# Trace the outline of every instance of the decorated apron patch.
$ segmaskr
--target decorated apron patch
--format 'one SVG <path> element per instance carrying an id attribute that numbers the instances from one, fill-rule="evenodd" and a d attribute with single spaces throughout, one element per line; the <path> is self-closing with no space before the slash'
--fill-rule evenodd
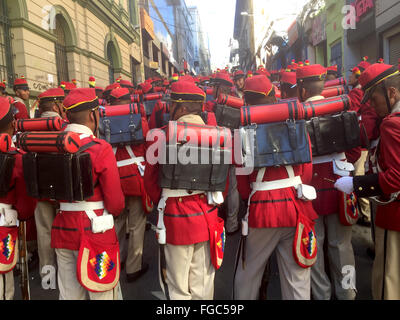
<path id="1" fill-rule="evenodd" d="M 106 251 L 103 252 L 97 255 L 89 261 L 92 267 L 94 268 L 95 272 L 99 278 L 100 279 L 102 279 L 107 276 L 108 272 L 110 272 L 115 266 L 114 262 L 111 259 L 108 255 Z"/>

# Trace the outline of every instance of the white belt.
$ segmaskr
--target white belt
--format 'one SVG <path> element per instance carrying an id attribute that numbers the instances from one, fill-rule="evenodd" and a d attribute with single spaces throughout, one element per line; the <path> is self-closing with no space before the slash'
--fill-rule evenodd
<path id="1" fill-rule="evenodd" d="M 295 187 L 303 183 L 300 176 L 295 176 L 295 177 L 284 179 L 272 181 L 260 182 L 255 182 L 251 184 L 251 187 L 253 191 L 267 191 L 280 189 L 292 187 Z"/>
<path id="2" fill-rule="evenodd" d="M 316 157 L 312 159 L 312 163 L 315 164 L 319 164 L 324 163 L 331 162 L 334 160 L 346 160 L 346 156 L 344 152 L 340 153 L 336 153 L 328 155 Z"/>
<path id="3" fill-rule="evenodd" d="M 175 189 L 162 188 L 162 197 L 170 198 L 171 197 L 179 197 L 192 196 L 194 195 L 206 193 L 206 191 L 191 191 L 180 189 L 173 190 Z"/>
<path id="4" fill-rule="evenodd" d="M 69 203 L 61 202 L 60 205 L 60 210 L 68 212 L 69 211 L 73 212 L 74 211 L 84 211 L 90 219 L 97 217 L 96 212 L 95 214 L 94 210 L 100 210 L 104 209 L 103 215 L 108 215 L 107 211 L 104 207 L 104 202 L 102 201 L 96 201 L 98 202 L 90 201 L 83 201 L 79 202 Z"/>
<path id="5" fill-rule="evenodd" d="M 285 179 L 262 182 L 266 169 L 267 168 L 263 168 L 258 171 L 255 183 L 251 183 L 252 189 L 251 193 L 248 199 L 248 203 L 246 215 L 242 220 L 242 235 L 247 237 L 248 233 L 248 221 L 249 211 L 251 200 L 254 194 L 258 191 L 267 191 L 279 189 L 292 187 L 296 187 L 302 184 L 302 179 L 298 176 L 294 176 L 294 171 L 292 166 L 285 166 L 289 178 Z"/>
<path id="6" fill-rule="evenodd" d="M 96 201 L 98 202 L 90 201 L 81 201 L 83 202 L 67 203 L 63 203 L 65 202 L 60 203 L 60 211 L 84 211 L 90 220 L 91 222 L 91 229 L 93 233 L 103 233 L 113 228 L 114 226 L 114 221 L 113 216 L 109 214 L 107 210 L 104 207 L 103 201 Z M 103 216 L 97 216 L 94 210 L 103 210 Z"/>
<path id="7" fill-rule="evenodd" d="M 125 148 L 128 153 L 130 157 L 130 158 L 125 160 L 117 161 L 117 166 L 118 168 L 130 165 L 135 164 L 138 166 L 139 172 L 143 177 L 144 173 L 145 166 L 141 163 L 145 162 L 145 158 L 143 156 L 139 157 L 137 157 L 135 156 L 131 147 L 132 146 L 125 146 Z M 117 148 L 113 147 L 114 155 L 116 154 Z"/>
<path id="8" fill-rule="evenodd" d="M 80 201 L 82 202 L 77 202 L 71 203 L 61 202 L 60 205 L 60 210 L 63 211 L 80 211 L 95 210 L 99 210 L 104 209 L 104 202 L 102 201 L 96 201 L 98 202 L 90 201 Z"/>
<path id="9" fill-rule="evenodd" d="M 213 202 L 220 203 L 222 197 L 222 204 L 223 200 L 222 192 L 215 192 L 215 193 L 204 191 L 190 191 L 182 189 L 178 189 L 174 190 L 173 189 L 163 188 L 162 190 L 162 194 L 157 207 L 158 213 L 158 217 L 157 230 L 158 240 L 159 244 L 166 244 L 166 232 L 164 223 L 163 219 L 166 202 L 168 198 L 179 197 L 183 197 L 196 195 L 201 194 L 207 194 L 208 200 Z"/>

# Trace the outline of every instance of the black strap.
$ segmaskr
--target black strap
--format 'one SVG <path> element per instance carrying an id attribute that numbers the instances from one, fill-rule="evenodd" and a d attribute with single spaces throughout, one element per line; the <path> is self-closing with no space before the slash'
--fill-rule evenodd
<path id="1" fill-rule="evenodd" d="M 292 107 L 293 107 L 291 102 L 289 102 L 287 103 L 289 115 L 289 119 L 293 119 L 293 111 Z"/>
<path id="2" fill-rule="evenodd" d="M 77 153 L 81 153 L 87 150 L 91 147 L 97 144 L 99 144 L 99 142 L 93 140 L 93 141 L 90 142 L 84 145 L 79 149 Z"/>
<path id="3" fill-rule="evenodd" d="M 315 117 L 311 119 L 311 120 L 314 132 L 315 142 L 315 146 L 317 150 L 317 153 L 321 152 L 323 148 L 323 143 L 321 135 L 319 119 L 318 117 Z"/>

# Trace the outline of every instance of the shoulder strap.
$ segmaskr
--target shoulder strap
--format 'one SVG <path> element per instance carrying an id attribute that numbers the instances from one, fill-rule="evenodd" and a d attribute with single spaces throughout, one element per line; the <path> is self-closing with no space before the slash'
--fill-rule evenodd
<path id="1" fill-rule="evenodd" d="M 81 153 L 85 151 L 91 147 L 97 144 L 99 144 L 99 142 L 93 140 L 93 141 L 90 142 L 82 146 L 81 147 L 78 151 L 77 153 Z"/>

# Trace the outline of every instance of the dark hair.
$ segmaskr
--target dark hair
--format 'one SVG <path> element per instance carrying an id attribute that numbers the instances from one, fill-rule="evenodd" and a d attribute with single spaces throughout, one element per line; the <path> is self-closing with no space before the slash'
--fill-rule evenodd
<path id="1" fill-rule="evenodd" d="M 43 101 L 39 103 L 39 109 L 41 112 L 52 111 L 52 108 L 54 104 L 58 103 L 62 103 L 61 101 L 57 100 L 54 100 L 50 101 Z"/>
<path id="2" fill-rule="evenodd" d="M 275 90 L 273 89 L 268 96 L 252 92 L 245 92 L 244 96 L 245 98 L 245 102 L 250 105 L 267 104 L 272 104 L 276 102 L 275 94 Z"/>
<path id="3" fill-rule="evenodd" d="M 288 83 L 281 83 L 280 87 L 281 91 L 281 92 L 286 94 L 286 98 L 298 97 L 297 96 L 297 87 L 292 88 L 293 85 L 292 85 Z"/>
<path id="4" fill-rule="evenodd" d="M 316 96 L 321 94 L 324 89 L 324 81 L 306 81 L 301 83 L 300 88 L 304 88 L 309 96 Z"/>
<path id="5" fill-rule="evenodd" d="M 86 123 L 88 115 L 91 111 L 92 110 L 82 110 L 84 111 L 76 112 L 67 112 L 66 114 L 67 118 L 70 123 L 80 124 L 84 125 Z"/>

